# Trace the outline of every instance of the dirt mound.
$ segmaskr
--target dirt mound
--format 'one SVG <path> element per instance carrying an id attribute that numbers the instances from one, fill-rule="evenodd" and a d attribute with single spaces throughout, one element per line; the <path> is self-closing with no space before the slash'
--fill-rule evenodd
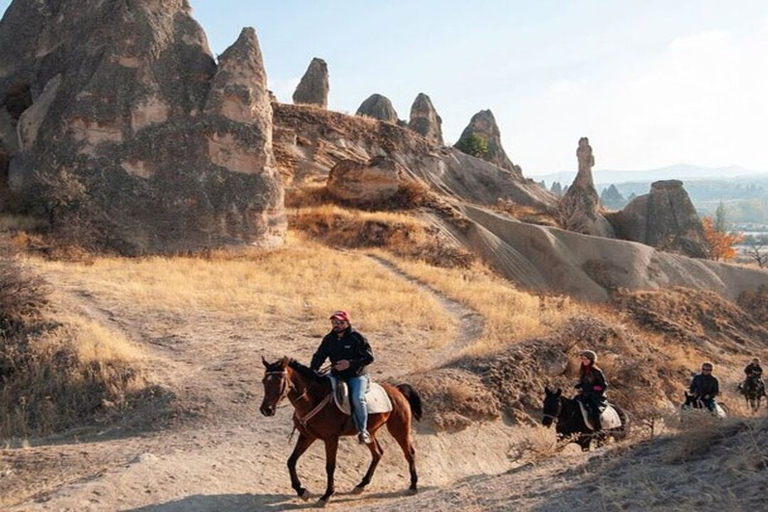
<path id="1" fill-rule="evenodd" d="M 572 318 L 555 334 L 546 338 L 530 340 L 491 356 L 459 360 L 422 377 L 414 376 L 414 380 L 427 397 L 426 402 L 441 405 L 426 413 L 439 429 L 464 428 L 473 421 L 493 419 L 504 416 L 518 423 L 531 425 L 539 423 L 545 386 L 562 387 L 567 395 L 573 394 L 573 385 L 578 379 L 577 355 L 581 349 L 594 349 L 599 355 L 599 365 L 605 372 L 609 382 L 609 399 L 628 411 L 634 418 L 650 418 L 674 407 L 688 376 L 684 355 L 669 350 L 663 338 L 647 338 L 637 326 L 627 326 L 591 315 L 581 314 Z"/>
<path id="2" fill-rule="evenodd" d="M 739 297 L 737 301 L 738 305 L 747 312 L 758 322 L 763 326 L 768 328 L 768 286 L 761 286 L 756 290 L 743 292 Z"/>
<path id="3" fill-rule="evenodd" d="M 637 324 L 656 332 L 664 334 L 671 340 L 689 343 L 709 352 L 716 353 L 726 350 L 735 354 L 745 354 L 768 347 L 768 330 L 754 319 L 748 312 L 713 292 L 692 290 L 680 287 L 665 290 L 647 291 L 634 291 L 620 290 L 613 296 L 614 303 L 621 309 L 628 312 Z M 757 307 L 765 307 L 765 302 L 759 303 L 754 300 L 741 300 Z"/>

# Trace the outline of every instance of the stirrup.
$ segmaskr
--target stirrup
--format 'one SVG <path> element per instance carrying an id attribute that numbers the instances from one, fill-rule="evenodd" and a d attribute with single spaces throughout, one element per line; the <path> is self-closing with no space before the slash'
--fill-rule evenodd
<path id="1" fill-rule="evenodd" d="M 360 444 L 366 444 L 364 445 L 370 444 L 374 441 L 373 440 L 369 433 L 367 431 L 363 431 L 358 434 L 358 440 Z"/>

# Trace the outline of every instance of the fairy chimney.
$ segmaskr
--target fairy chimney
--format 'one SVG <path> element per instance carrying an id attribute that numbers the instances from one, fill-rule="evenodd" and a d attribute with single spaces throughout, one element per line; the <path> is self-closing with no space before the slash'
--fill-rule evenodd
<path id="1" fill-rule="evenodd" d="M 436 111 L 429 97 L 423 93 L 419 93 L 411 107 L 410 120 L 408 125 L 410 129 L 422 135 L 429 141 L 439 146 L 443 146 L 442 128 L 441 130 L 442 120 Z"/>
<path id="2" fill-rule="evenodd" d="M 297 87 L 293 95 L 293 104 L 305 104 L 318 106 L 324 109 L 327 108 L 329 89 L 329 80 L 327 64 L 324 60 L 317 58 L 313 58 L 308 68 Z"/>
<path id="3" fill-rule="evenodd" d="M 113 2 L 86 0 L 75 2 L 13 0 L 0 25 L 0 100 L 0 145 L 6 149 L 8 183 L 13 192 L 33 204 L 49 204 L 57 187 L 67 186 L 78 194 L 76 199 L 48 210 L 55 230 L 77 218 L 90 228 L 88 235 L 102 246 L 130 254 L 194 251 L 216 246 L 246 244 L 279 245 L 286 229 L 282 186 L 272 150 L 272 114 L 262 58 L 255 31 L 247 27 L 216 64 L 202 29 L 192 17 L 188 0 Z"/>

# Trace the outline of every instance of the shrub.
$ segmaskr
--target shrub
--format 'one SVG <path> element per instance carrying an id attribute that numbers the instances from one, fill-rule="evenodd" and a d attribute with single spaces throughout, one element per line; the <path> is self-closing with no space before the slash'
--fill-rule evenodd
<path id="1" fill-rule="evenodd" d="M 466 154 L 479 158 L 481 158 L 489 152 L 488 142 L 484 138 L 476 134 L 472 134 L 467 137 L 460 140 L 454 147 Z"/>

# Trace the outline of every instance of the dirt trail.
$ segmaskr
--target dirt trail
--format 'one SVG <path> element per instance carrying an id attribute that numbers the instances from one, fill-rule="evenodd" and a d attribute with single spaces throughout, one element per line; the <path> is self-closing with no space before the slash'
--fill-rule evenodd
<path id="1" fill-rule="evenodd" d="M 243 511 L 302 508 L 306 505 L 294 498 L 284 463 L 291 450 L 291 407 L 282 407 L 274 418 L 262 418 L 257 409 L 261 400 L 261 354 L 274 354 L 276 339 L 283 348 L 290 345 L 293 356 L 306 361 L 319 341 L 304 332 L 297 319 L 267 329 L 244 318 L 227 322 L 211 314 L 175 315 L 145 310 L 101 296 L 65 273 L 52 272 L 45 276 L 62 295 L 71 309 L 123 335 L 144 349 L 146 367 L 152 378 L 174 392 L 177 415 L 157 430 L 121 425 L 78 439 L 49 440 L 37 447 L 0 451 L 0 505 L 11 511 L 116 511 Z M 456 480 L 481 473 L 494 474 L 508 468 L 509 437 L 500 423 L 452 434 L 426 432 L 422 426 L 415 437 L 422 490 L 437 489 Z M 444 363 L 483 332 L 482 317 L 408 276 L 385 260 L 376 258 L 381 265 L 416 287 L 416 293 L 433 295 L 460 324 L 452 344 L 432 349 L 416 336 L 406 342 L 377 341 L 376 349 L 382 362 L 374 376 L 393 379 L 413 365 L 414 359 L 431 366 Z M 384 503 L 403 494 L 408 482 L 407 467 L 400 451 L 387 433 L 382 438 L 385 455 L 366 496 L 344 496 L 342 492 L 355 486 L 369 464 L 368 450 L 347 439 L 342 440 L 336 477 L 339 500 L 330 506 L 342 509 Z M 324 450 L 317 442 L 300 461 L 299 470 L 305 486 L 318 495 L 325 483 Z"/>
<path id="2" fill-rule="evenodd" d="M 484 319 L 479 313 L 466 307 L 403 271 L 391 262 L 379 256 L 369 254 L 368 256 L 399 278 L 412 284 L 422 291 L 434 297 L 449 314 L 460 321 L 456 336 L 452 343 L 442 348 L 437 354 L 433 354 L 432 367 L 437 367 L 450 361 L 464 348 L 480 338 L 484 330 Z"/>

